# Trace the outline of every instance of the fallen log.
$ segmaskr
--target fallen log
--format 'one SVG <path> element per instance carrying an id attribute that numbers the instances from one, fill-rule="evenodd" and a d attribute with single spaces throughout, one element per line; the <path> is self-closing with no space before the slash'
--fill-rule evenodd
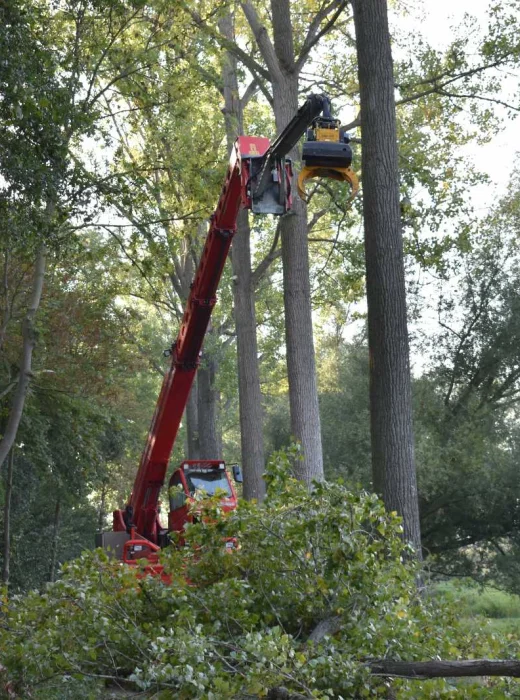
<path id="1" fill-rule="evenodd" d="M 439 660 L 418 662 L 398 661 L 379 659 L 364 662 L 372 674 L 388 677 L 396 677 L 419 680 L 432 678 L 491 676 L 520 677 L 520 661 L 510 660 L 492 660 L 486 659 L 451 661 L 443 661 Z M 312 700 L 311 696 L 307 696 L 296 693 L 292 693 L 283 687 L 276 687 L 269 690 L 266 700 Z"/>
<path id="2" fill-rule="evenodd" d="M 439 660 L 418 662 L 396 661 L 383 659 L 365 662 L 372 674 L 377 675 L 406 677 L 411 679 L 488 676 L 520 677 L 520 661 L 512 660 L 494 660 L 484 659 L 453 661 L 445 661 Z"/>

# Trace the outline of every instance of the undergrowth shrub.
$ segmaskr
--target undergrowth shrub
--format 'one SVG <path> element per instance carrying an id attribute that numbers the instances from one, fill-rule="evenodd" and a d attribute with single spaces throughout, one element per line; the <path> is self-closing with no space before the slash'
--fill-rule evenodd
<path id="1" fill-rule="evenodd" d="M 291 692 L 320 699 L 378 697 L 421 698 L 508 697 L 511 681 L 452 686 L 442 681 L 419 682 L 372 677 L 365 662 L 372 658 L 417 660 L 503 654 L 500 638 L 463 635 L 450 608 L 439 609 L 439 602 L 417 594 L 417 570 L 412 553 L 403 546 L 400 518 L 386 512 L 376 496 L 349 492 L 342 484 L 316 483 L 311 493 L 291 476 L 290 465 L 295 454 L 275 453 L 267 470 L 268 496 L 261 506 L 243 501 L 235 513 L 220 513 L 218 500 L 207 500 L 204 517 L 186 530 L 187 547 L 165 550 L 162 561 L 172 577 L 171 586 L 149 577 L 139 579 L 132 570 L 107 559 L 103 551 L 89 552 L 64 566 L 60 580 L 43 591 L 3 600 L 0 634 L 0 684 L 6 697 L 58 698 L 107 697 L 106 682 L 118 683 L 151 697 L 189 699 L 264 697 L 270 688 L 283 686 Z M 308 636 L 324 621 L 330 634 L 314 642 Z M 239 547 L 230 553 L 223 545 L 223 539 L 235 537 Z M 518 649 L 516 640 L 508 639 L 510 656 Z"/>

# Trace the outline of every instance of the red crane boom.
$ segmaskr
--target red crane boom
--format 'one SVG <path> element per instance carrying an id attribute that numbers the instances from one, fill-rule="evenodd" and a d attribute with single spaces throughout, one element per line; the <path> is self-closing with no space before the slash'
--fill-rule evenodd
<path id="1" fill-rule="evenodd" d="M 213 215 L 200 261 L 186 306 L 179 334 L 172 348 L 170 367 L 164 378 L 159 398 L 130 498 L 124 510 L 116 510 L 113 514 L 113 531 L 118 532 L 136 533 L 155 545 L 161 544 L 162 531 L 158 516 L 159 492 L 164 483 L 169 460 L 199 362 L 203 341 L 216 299 L 216 293 L 235 230 L 240 207 L 250 208 L 255 213 L 285 214 L 291 207 L 292 163 L 285 157 L 308 127 L 315 122 L 322 110 L 327 114 L 330 110 L 330 100 L 324 95 L 310 95 L 297 114 L 271 146 L 267 138 L 242 136 L 237 139 L 232 152 L 226 177 L 216 209 Z M 331 155 L 331 144 L 327 144 L 327 167 L 334 165 L 331 159 L 337 156 L 339 165 L 350 166 L 352 152 L 347 144 L 337 142 L 337 153 Z"/>

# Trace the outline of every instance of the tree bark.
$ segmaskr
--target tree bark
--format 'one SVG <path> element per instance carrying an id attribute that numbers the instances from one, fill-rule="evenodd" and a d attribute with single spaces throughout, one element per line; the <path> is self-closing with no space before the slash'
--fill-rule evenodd
<path id="1" fill-rule="evenodd" d="M 106 502 L 106 492 L 107 488 L 108 480 L 103 480 L 101 487 L 101 493 L 100 504 L 98 514 L 98 532 L 102 533 L 105 528 Z"/>
<path id="2" fill-rule="evenodd" d="M 36 342 L 36 334 L 34 326 L 34 320 L 40 304 L 44 280 L 46 260 L 46 247 L 41 245 L 36 258 L 31 296 L 27 312 L 22 325 L 23 344 L 19 378 L 13 400 L 5 433 L 0 443 L 0 467 L 1 467 L 14 444 L 23 412 L 26 396 L 32 376 L 32 355 Z"/>
<path id="3" fill-rule="evenodd" d="M 293 182 L 293 211 L 282 219 L 281 226 L 286 344 L 292 434 L 302 444 L 303 460 L 295 465 L 297 477 L 309 484 L 315 479 L 324 479 L 320 421 L 314 351 L 307 230 L 306 206 L 298 197 Z M 243 2 L 242 6 L 268 69 L 272 85 L 275 120 L 278 132 L 286 126 L 298 109 L 298 83 L 299 75 L 295 62 L 292 25 L 289 0 L 271 0 L 274 46 L 270 40 L 267 31 L 260 23 L 252 2 Z M 289 157 L 298 159 L 298 151 L 296 147 Z"/>
<path id="4" fill-rule="evenodd" d="M 53 533 L 51 547 L 51 552 L 49 568 L 49 582 L 54 582 L 55 580 L 58 547 L 60 524 L 61 500 L 59 494 L 56 501 L 53 525 Z"/>
<path id="5" fill-rule="evenodd" d="M 232 252 L 234 314 L 237 339 L 237 368 L 238 374 L 241 453 L 244 482 L 243 487 L 243 496 L 248 500 L 252 499 L 263 500 L 265 493 L 265 483 L 262 477 L 265 465 L 262 406 L 256 330 L 255 297 L 251 267 L 250 236 L 248 212 L 242 209 L 237 220 L 237 232 L 234 238 Z M 230 52 L 226 52 L 222 69 L 225 107 L 224 112 L 227 137 L 228 151 L 231 152 L 236 137 L 243 132 L 242 106 L 240 101 L 237 74 L 237 60 Z M 227 15 L 219 21 L 220 32 L 229 39 L 233 38 L 232 15 Z"/>
<path id="6" fill-rule="evenodd" d="M 413 431 L 402 234 L 400 216 L 399 181 L 393 70 L 386 0 L 353 0 L 357 47 L 361 113 L 363 192 L 370 369 L 370 401 L 373 477 L 375 491 L 381 494 L 388 510 L 398 512 L 403 518 L 405 540 L 412 543 L 420 557 L 420 532 Z"/>
<path id="7" fill-rule="evenodd" d="M 187 428 L 187 453 L 188 459 L 193 460 L 200 459 L 199 421 L 198 420 L 198 401 L 197 378 L 195 378 L 189 395 L 185 413 Z"/>
<path id="8" fill-rule="evenodd" d="M 496 660 L 480 659 L 476 660 L 409 662 L 405 661 L 395 661 L 383 659 L 370 661 L 365 664 L 373 675 L 401 677 L 420 680 L 428 678 L 471 677 L 489 676 L 520 677 L 520 661 L 514 660 Z M 276 687 L 270 689 L 267 695 L 267 700 L 311 700 L 311 696 L 293 693 L 282 687 Z"/>
<path id="9" fill-rule="evenodd" d="M 10 451 L 7 463 L 7 467 L 5 489 L 4 514 L 4 536 L 3 557 L 2 580 L 5 585 L 8 585 L 10 574 L 10 552 L 11 536 L 10 532 L 11 512 L 11 501 L 13 481 L 14 461 L 14 446 Z"/>
<path id="10" fill-rule="evenodd" d="M 2 321 L 0 325 L 0 351 L 2 351 L 6 335 L 9 322 L 10 322 L 12 309 L 12 303 L 9 299 L 9 265 L 10 259 L 9 248 L 6 247 L 4 260 L 3 279 L 2 284 L 3 290 L 3 294 L 5 297 L 4 308 L 2 317 Z"/>
<path id="11" fill-rule="evenodd" d="M 222 443 L 218 428 L 218 403 L 219 393 L 215 387 L 215 380 L 217 369 L 217 363 L 213 357 L 203 352 L 202 359 L 197 375 L 198 405 L 200 459 L 222 459 Z"/>
<path id="12" fill-rule="evenodd" d="M 486 659 L 451 661 L 433 661 L 419 662 L 393 661 L 385 659 L 367 662 L 372 674 L 413 678 L 460 677 L 493 676 L 520 677 L 520 661 L 514 660 L 492 660 Z"/>
<path id="13" fill-rule="evenodd" d="M 239 215 L 237 235 L 233 243 L 232 262 L 234 277 L 233 289 L 235 318 L 237 338 L 237 353 L 242 464 L 244 477 L 243 495 L 246 500 L 256 499 L 262 501 L 267 490 L 263 476 L 265 465 L 262 400 L 259 369 L 256 330 L 255 299 L 251 273 L 250 230 L 247 211 L 242 211 Z"/>

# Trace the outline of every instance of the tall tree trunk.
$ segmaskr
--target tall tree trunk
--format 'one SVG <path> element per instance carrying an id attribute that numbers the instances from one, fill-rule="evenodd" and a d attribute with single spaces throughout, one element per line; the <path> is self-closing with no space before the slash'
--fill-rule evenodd
<path id="1" fill-rule="evenodd" d="M 16 389 L 14 393 L 13 400 L 5 433 L 0 443 L 0 468 L 14 444 L 23 412 L 26 396 L 32 376 L 31 370 L 32 366 L 32 355 L 36 342 L 34 323 L 35 316 L 39 307 L 43 288 L 46 260 L 46 248 L 43 244 L 38 251 L 35 263 L 33 283 L 30 301 L 26 315 L 22 325 L 23 344 L 19 378 Z"/>
<path id="2" fill-rule="evenodd" d="M 400 214 L 398 158 L 394 94 L 394 82 L 386 0 L 353 0 L 357 46 L 361 112 L 363 192 L 370 365 L 370 399 L 372 454 L 374 488 L 382 495 L 387 508 L 398 512 L 403 518 L 405 540 L 413 544 L 420 556 L 420 530 L 414 447 L 402 234 Z"/>
<path id="3" fill-rule="evenodd" d="M 237 340 L 237 354 L 242 463 L 244 476 L 243 495 L 248 500 L 252 499 L 263 500 L 266 491 L 263 476 L 265 465 L 262 400 L 258 359 L 254 290 L 252 284 L 250 242 L 250 230 L 247 210 L 239 213 L 237 236 L 234 240 L 232 253 L 234 306 Z"/>
<path id="4" fill-rule="evenodd" d="M 310 484 L 314 479 L 320 480 L 324 478 L 320 420 L 313 336 L 306 206 L 296 194 L 296 188 L 293 182 L 293 208 L 291 214 L 283 218 L 281 225 L 281 235 L 283 270 L 285 323 L 291 426 L 292 434 L 302 443 L 303 461 L 297 464 L 298 477 Z M 284 128 L 298 110 L 298 74 L 293 72 L 284 72 L 283 77 L 273 82 L 274 113 L 278 133 Z M 286 52 L 288 47 L 283 45 L 283 35 L 291 30 L 288 3 L 278 3 L 273 0 L 273 29 L 277 52 Z M 299 152 L 297 148 L 289 155 L 295 160 L 299 159 Z M 279 58 L 281 66 L 289 60 L 289 56 L 283 61 L 283 54 Z M 287 5 L 285 14 L 281 5 Z"/>
<path id="5" fill-rule="evenodd" d="M 308 247 L 306 206 L 298 197 L 293 182 L 293 211 L 282 219 L 281 227 L 287 360 L 292 434 L 302 443 L 303 461 L 295 465 L 298 477 L 310 484 L 313 479 L 324 479 L 323 460 L 313 336 Z M 273 103 L 277 132 L 286 126 L 298 109 L 298 87 L 299 71 L 295 59 L 292 23 L 290 9 L 290 0 L 271 0 L 271 9 L 274 46 L 265 27 L 261 23 L 252 2 L 248 0 L 241 4 L 268 69 L 273 91 Z M 298 158 L 298 148 L 289 155 L 294 159 Z"/>
<path id="6" fill-rule="evenodd" d="M 218 404 L 219 394 L 215 387 L 215 380 L 217 369 L 216 361 L 211 355 L 207 355 L 203 352 L 201 365 L 197 374 L 199 431 L 200 459 L 222 459 L 222 443 L 218 428 Z"/>
<path id="7" fill-rule="evenodd" d="M 297 475 L 308 483 L 315 479 L 323 479 L 323 461 L 312 326 L 312 313 L 310 293 L 306 208 L 294 193 L 295 202 L 293 214 L 282 219 L 282 240 L 285 288 L 284 301 L 286 316 L 286 336 L 292 432 L 302 443 L 305 459 L 297 465 Z M 267 28 L 263 26 L 253 0 L 241 0 L 240 5 L 253 34 L 264 63 L 265 68 L 226 35 L 222 37 L 222 46 L 229 50 L 253 72 L 258 87 L 270 99 L 264 80 L 272 83 L 273 103 L 277 129 L 285 127 L 298 108 L 298 78 L 313 49 L 324 35 L 329 33 L 348 5 L 347 0 L 335 0 L 321 5 L 307 27 L 306 35 L 300 37 L 299 56 L 295 56 L 290 0 L 270 0 L 274 44 Z M 209 25 L 196 10 L 187 10 L 198 26 L 211 32 Z"/>
<path id="8" fill-rule="evenodd" d="M 211 357 L 211 353 L 204 349 L 202 361 L 188 398 L 184 415 L 187 429 L 186 440 L 186 450 L 188 459 L 222 459 L 222 441 L 218 424 L 219 392 L 214 390 L 215 376 L 218 368 L 218 364 L 215 358 Z M 183 242 L 181 255 L 174 259 L 170 278 L 174 290 L 182 302 L 186 304 L 194 277 L 195 271 L 194 259 L 197 254 L 192 249 L 192 241 L 187 236 Z M 198 226 L 197 238 L 205 236 L 207 225 L 205 221 Z M 212 333 L 212 327 L 210 323 L 207 333 Z"/>
<path id="9" fill-rule="evenodd" d="M 98 515 L 98 532 L 103 532 L 105 528 L 106 502 L 106 492 L 108 481 L 103 479 L 101 490 L 101 494 L 99 510 Z"/>
<path id="10" fill-rule="evenodd" d="M 58 546 L 59 539 L 60 523 L 61 499 L 59 494 L 56 501 L 53 525 L 53 533 L 51 547 L 51 553 L 49 567 L 49 582 L 54 582 L 55 578 L 56 570 Z"/>
<path id="11" fill-rule="evenodd" d="M 6 586 L 9 582 L 10 572 L 10 552 L 11 536 L 10 532 L 11 512 L 11 502 L 13 481 L 14 461 L 14 454 L 15 448 L 13 447 L 10 452 L 7 462 L 7 467 L 5 489 L 4 514 L 4 532 L 2 580 Z"/>
<path id="12" fill-rule="evenodd" d="M 182 242 L 181 254 L 173 260 L 173 266 L 170 276 L 173 289 L 178 295 L 183 305 L 185 305 L 189 296 L 194 277 L 195 269 L 190 240 L 187 236 Z M 186 424 L 186 438 L 185 453 L 188 459 L 196 460 L 200 458 L 197 380 L 196 376 L 187 400 L 184 417 Z M 197 237 L 204 238 L 207 225 L 205 221 L 198 224 Z"/>
<path id="13" fill-rule="evenodd" d="M 2 317 L 2 321 L 0 325 L 0 350 L 1 352 L 4 344 L 8 326 L 11 318 L 12 308 L 12 303 L 9 299 L 9 271 L 10 253 L 6 243 L 6 247 L 4 257 L 3 282 L 2 280 L 3 294 L 5 296 L 4 307 Z"/>
<path id="14" fill-rule="evenodd" d="M 252 281 L 249 220 L 247 211 L 241 210 L 237 222 L 237 232 L 234 238 L 232 252 L 234 313 L 237 341 L 237 365 L 238 375 L 241 454 L 244 479 L 243 490 L 244 498 L 262 500 L 265 495 L 265 483 L 262 477 L 265 465 L 262 405 L 256 331 L 255 296 Z M 224 110 L 228 148 L 230 153 L 237 135 L 243 134 L 242 105 L 240 100 L 237 73 L 237 59 L 227 51 L 223 62 Z M 231 15 L 227 15 L 218 22 L 221 33 L 229 39 L 233 39 L 233 19 Z"/>
<path id="15" fill-rule="evenodd" d="M 200 459 L 199 421 L 198 420 L 198 399 L 197 378 L 195 378 L 189 395 L 185 413 L 186 420 L 187 450 L 188 459 L 193 460 Z"/>

